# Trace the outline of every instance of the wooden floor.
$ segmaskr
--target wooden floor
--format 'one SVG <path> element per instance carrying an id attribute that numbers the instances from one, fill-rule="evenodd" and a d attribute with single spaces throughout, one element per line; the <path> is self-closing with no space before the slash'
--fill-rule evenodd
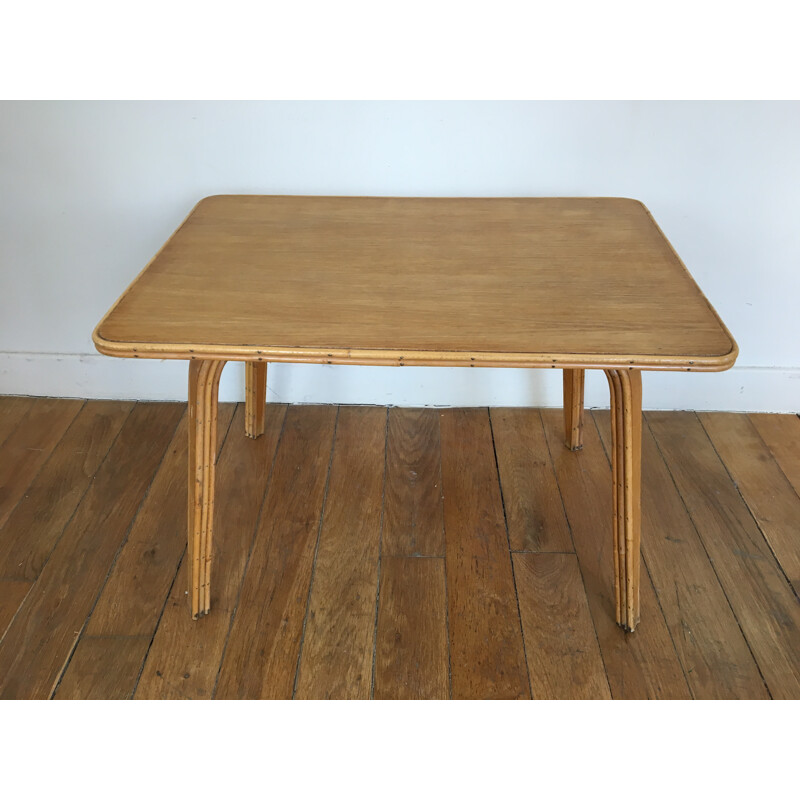
<path id="1" fill-rule="evenodd" d="M 561 411 L 526 409 L 425 409 L 268 405 L 266 435 L 255 441 L 245 438 L 243 406 L 221 406 L 211 615 L 192 623 L 185 593 L 186 405 L 0 397 L 0 694 L 8 698 L 800 698 L 800 420 L 796 416 L 647 412 L 643 438 L 643 526 L 642 621 L 636 633 L 627 635 L 614 624 L 612 603 L 610 431 L 607 411 L 587 414 L 582 452 L 564 448 Z"/>

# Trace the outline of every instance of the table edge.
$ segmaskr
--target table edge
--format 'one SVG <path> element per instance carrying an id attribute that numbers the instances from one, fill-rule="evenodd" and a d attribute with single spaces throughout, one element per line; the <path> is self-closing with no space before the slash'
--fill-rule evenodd
<path id="1" fill-rule="evenodd" d="M 738 347 L 731 336 L 731 351 L 720 356 L 683 356 L 648 354 L 522 353 L 474 351 L 450 351 L 342 348 L 307 348 L 243 345 L 218 345 L 111 341 L 104 338 L 98 333 L 99 325 L 91 335 L 96 348 L 101 354 L 117 357 L 175 360 L 209 359 L 241 361 L 398 366 L 557 368 L 620 368 L 680 371 L 723 371 L 733 366 L 738 354 Z"/>

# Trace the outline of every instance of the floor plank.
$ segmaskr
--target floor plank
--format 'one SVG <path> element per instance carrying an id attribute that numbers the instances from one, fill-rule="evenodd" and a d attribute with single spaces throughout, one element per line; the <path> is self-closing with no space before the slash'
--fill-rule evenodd
<path id="1" fill-rule="evenodd" d="M 50 696 L 71 653 L 117 553 L 183 412 L 182 404 L 138 404 L 132 411 L 98 473 L 0 644 L 0 697 L 44 698 Z"/>
<path id="2" fill-rule="evenodd" d="M 75 653 L 54 695 L 54 699 L 91 699 L 122 700 L 131 698 L 132 688 L 131 675 L 137 676 L 150 644 L 150 637 L 141 635 L 99 636 L 82 636 Z"/>
<path id="3" fill-rule="evenodd" d="M 374 699 L 446 699 L 450 696 L 445 567 L 444 558 L 401 557 L 381 555 L 380 588 L 374 686 Z"/>
<path id="4" fill-rule="evenodd" d="M 289 406 L 251 558 L 244 577 L 241 595 L 222 662 L 215 696 L 221 698 L 288 698 L 292 696 L 314 554 L 318 535 L 332 449 L 337 410 L 335 406 Z"/>
<path id="5" fill-rule="evenodd" d="M 742 414 L 706 413 L 698 415 L 703 426 L 770 546 L 780 566 L 800 597 L 800 502 L 800 498 L 773 457 L 769 449 L 748 417 Z"/>
<path id="6" fill-rule="evenodd" d="M 439 422 L 439 412 L 435 409 L 389 408 L 388 415 L 385 502 L 382 542 L 382 553 L 388 555 L 417 556 L 444 556 L 444 535 L 442 517 L 442 493 Z"/>
<path id="7" fill-rule="evenodd" d="M 749 414 L 748 416 L 796 492 L 800 495 L 800 418 L 795 414 Z"/>
<path id="8" fill-rule="evenodd" d="M 0 396 L 0 448 L 27 413 L 35 401 L 35 398 L 29 397 L 5 396 Z"/>
<path id="9" fill-rule="evenodd" d="M 187 580 L 185 554 L 156 631 L 135 694 L 140 699 L 212 698 L 224 649 L 253 541 L 256 525 L 271 474 L 274 460 L 286 413 L 286 405 L 268 404 L 265 411 L 265 433 L 257 439 L 250 439 L 243 434 L 245 407 L 239 404 L 219 460 L 216 474 L 217 484 L 215 505 L 214 566 L 212 577 L 212 609 L 209 615 L 198 620 L 192 620 L 187 605 L 186 590 Z"/>
<path id="10" fill-rule="evenodd" d="M 387 419 L 386 409 L 379 407 L 342 407 L 339 412 L 329 483 L 312 582 L 295 692 L 297 699 L 367 699 L 371 696 L 376 616 Z"/>
<path id="11" fill-rule="evenodd" d="M 85 401 L 44 398 L 36 398 L 0 448 L 0 527 L 2 527 L 34 478 L 79 412 Z"/>
<path id="12" fill-rule="evenodd" d="M 689 699 L 691 694 L 647 570 L 641 572 L 641 622 L 634 634 L 627 634 L 614 622 L 611 478 L 611 471 L 595 426 L 585 424 L 583 450 L 570 452 L 563 446 L 563 419 L 561 410 L 545 409 L 541 413 L 549 449 L 564 502 L 593 620 L 613 697 L 620 699 Z"/>
<path id="13" fill-rule="evenodd" d="M 114 563 L 89 620 L 67 668 L 56 695 L 60 699 L 91 699 L 132 696 L 147 651 L 142 652 L 138 664 L 130 654 L 139 650 L 124 639 L 129 638 L 144 639 L 150 644 L 186 545 L 185 527 L 187 487 L 188 415 L 184 414 L 174 434 L 145 499 L 138 512 L 122 549 Z M 224 440 L 234 412 L 233 404 L 220 404 L 218 416 L 219 433 L 218 448 Z M 91 688 L 89 695 L 74 695 L 70 691 L 82 691 Z M 75 680 L 69 679 L 72 672 L 81 677 Z M 93 673 L 95 681 L 88 680 Z"/>
<path id="14" fill-rule="evenodd" d="M 8 580 L 0 579 L 0 643 L 16 613 L 21 606 L 31 587 L 33 585 L 31 581 L 21 580 Z"/>
<path id="15" fill-rule="evenodd" d="M 515 582 L 517 587 L 532 693 L 534 699 L 612 699 L 576 556 L 557 553 L 513 553 Z"/>
<path id="16" fill-rule="evenodd" d="M 531 697 L 525 659 L 520 622 L 488 413 L 486 409 L 447 409 L 441 415 L 442 473 L 443 482 L 452 692 L 455 699 Z"/>
<path id="17" fill-rule="evenodd" d="M 35 581 L 67 524 L 84 495 L 97 471 L 134 406 L 131 402 L 88 401 L 80 411 L 0 531 L 0 577 L 7 579 Z"/>
<path id="18" fill-rule="evenodd" d="M 769 697 L 765 684 L 702 543 L 648 427 L 644 424 L 642 435 L 642 553 L 693 696 L 698 699 L 761 699 Z M 611 453 L 610 414 L 606 411 L 592 413 L 607 454 Z"/>
<path id="19" fill-rule="evenodd" d="M 720 581 L 773 697 L 780 698 L 800 698 L 800 605 L 757 525 L 719 458 L 696 415 L 691 412 L 647 412 L 646 418 L 712 562 Z"/>
<path id="20" fill-rule="evenodd" d="M 490 414 L 511 548 L 515 551 L 554 552 L 575 552 L 543 431 L 538 410 L 525 408 L 498 408 L 490 410 Z"/>

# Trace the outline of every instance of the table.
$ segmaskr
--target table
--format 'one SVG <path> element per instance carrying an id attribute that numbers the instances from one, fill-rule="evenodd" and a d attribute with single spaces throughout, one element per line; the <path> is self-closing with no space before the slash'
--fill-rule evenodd
<path id="1" fill-rule="evenodd" d="M 189 465 L 188 550 L 191 565 L 189 595 L 193 618 L 209 613 L 218 383 L 224 363 L 233 360 L 246 362 L 246 434 L 257 438 L 264 430 L 267 362 L 297 362 L 333 364 L 543 368 L 563 370 L 566 447 L 581 448 L 584 369 L 604 369 L 609 382 L 612 412 L 612 475 L 616 621 L 631 632 L 639 619 L 642 370 L 715 371 L 730 368 L 739 352 L 736 343 L 642 203 L 627 198 L 425 198 L 258 196 L 211 196 L 201 201 L 100 322 L 92 337 L 101 354 L 137 358 L 189 360 Z"/>

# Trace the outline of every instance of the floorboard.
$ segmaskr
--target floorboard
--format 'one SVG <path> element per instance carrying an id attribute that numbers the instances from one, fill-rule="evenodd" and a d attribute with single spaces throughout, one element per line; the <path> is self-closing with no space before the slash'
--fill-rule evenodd
<path id="1" fill-rule="evenodd" d="M 714 699 L 767 698 L 768 694 L 763 679 L 703 545 L 648 427 L 644 424 L 642 434 L 642 552 L 644 561 L 657 593 L 658 602 L 668 624 L 677 653 L 693 695 L 697 699 Z M 611 429 L 609 412 L 592 413 L 603 442 L 610 463 Z"/>
<path id="2" fill-rule="evenodd" d="M 610 425 L 607 412 L 587 412 L 583 451 L 565 449 L 560 409 L 422 409 L 266 405 L 266 434 L 253 441 L 244 435 L 244 406 L 220 408 L 211 614 L 191 621 L 186 599 L 186 405 L 0 397 L 0 698 L 353 698 L 400 699 L 489 698 L 800 698 L 800 545 L 800 420 L 794 415 L 646 412 L 643 432 L 642 621 L 633 635 L 614 624 L 611 547 Z"/>
<path id="3" fill-rule="evenodd" d="M 244 578 L 241 595 L 222 662 L 215 696 L 222 699 L 292 698 L 312 570 L 331 458 L 337 412 L 334 406 L 289 406 L 252 554 Z"/>
<path id="4" fill-rule="evenodd" d="M 323 521 L 320 533 L 294 694 L 298 699 L 369 699 L 372 691 L 372 670 L 374 654 L 387 415 L 383 407 L 342 407 L 339 413 Z"/>
<path id="5" fill-rule="evenodd" d="M 244 436 L 244 404 L 239 404 L 217 466 L 217 496 L 215 504 L 214 565 L 212 573 L 212 612 L 199 620 L 192 620 L 188 610 L 186 591 L 187 582 L 185 554 L 157 628 L 134 697 L 142 699 L 210 699 L 213 694 L 232 618 L 235 612 L 244 573 L 252 547 L 257 523 L 269 481 L 286 413 L 286 405 L 267 404 L 265 415 L 265 434 L 254 440 Z"/>
<path id="6" fill-rule="evenodd" d="M 794 414 L 748 414 L 750 419 L 785 475 L 794 488 L 796 493 L 800 496 L 800 417 Z"/>
<path id="7" fill-rule="evenodd" d="M 3 526 L 39 470 L 46 461 L 84 404 L 81 400 L 38 398 L 32 402 L 24 416 L 9 434 L 0 448 L 0 526 Z"/>
<path id="8" fill-rule="evenodd" d="M 515 551 L 554 552 L 575 552 L 540 419 L 538 410 L 521 408 L 492 409 L 490 413 L 504 506 L 508 527 L 511 549 Z"/>
<path id="9" fill-rule="evenodd" d="M 374 699 L 446 699 L 450 696 L 446 577 L 444 558 L 404 557 L 381 555 L 380 592 L 374 686 Z"/>
<path id="10" fill-rule="evenodd" d="M 180 404 L 141 404 L 134 408 L 87 492 L 9 628 L 0 646 L 0 697 L 46 698 L 51 695 L 91 612 L 98 595 L 184 410 Z"/>
<path id="11" fill-rule="evenodd" d="M 691 412 L 648 412 L 645 416 L 711 561 L 773 698 L 800 698 L 800 603 L 777 563 L 767 543 L 695 414 Z"/>
<path id="12" fill-rule="evenodd" d="M 634 634 L 627 634 L 614 622 L 611 474 L 596 427 L 584 425 L 584 445 L 582 450 L 573 452 L 564 447 L 562 411 L 544 409 L 541 414 L 546 436 L 566 510 L 579 563 L 612 694 L 615 699 L 689 699 L 691 694 L 647 569 L 641 571 L 641 617 L 647 624 L 640 624 Z"/>
<path id="13" fill-rule="evenodd" d="M 452 693 L 454 699 L 509 699 L 530 697 L 530 687 L 524 654 L 522 634 L 488 413 L 486 409 L 447 409 L 441 413 L 442 474 L 443 480 Z"/>
<path id="14" fill-rule="evenodd" d="M 771 548 L 780 567 L 800 597 L 800 499 L 749 418 L 743 414 L 704 413 L 698 415 L 713 445 Z"/>

